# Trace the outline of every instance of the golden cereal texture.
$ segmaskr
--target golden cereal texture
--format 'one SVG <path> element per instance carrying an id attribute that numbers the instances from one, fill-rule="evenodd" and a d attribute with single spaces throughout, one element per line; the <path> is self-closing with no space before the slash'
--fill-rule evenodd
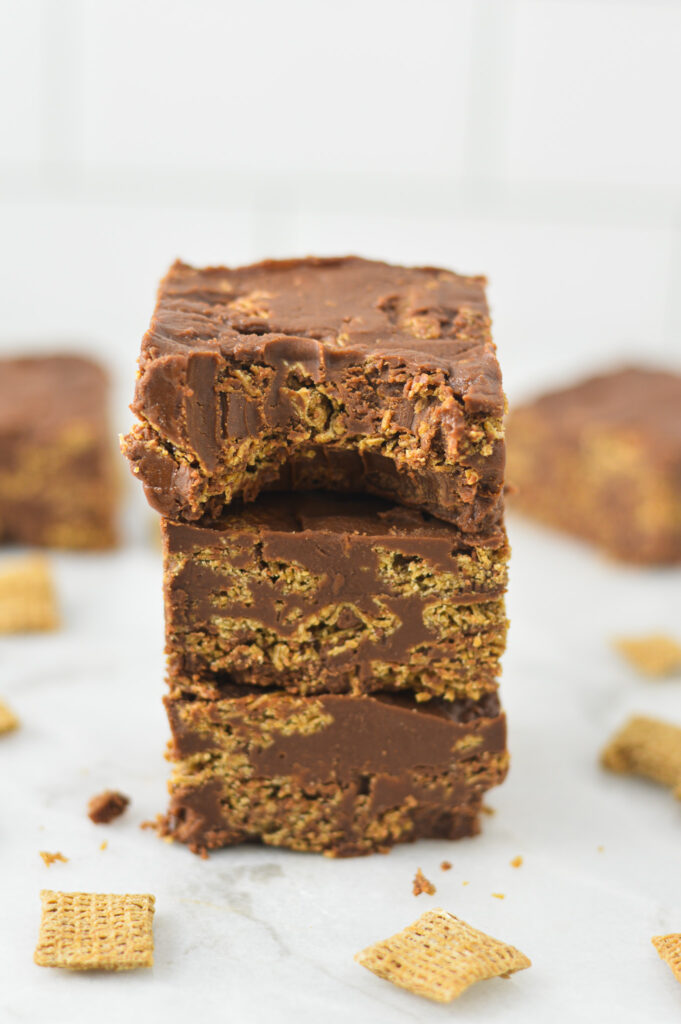
<path id="1" fill-rule="evenodd" d="M 19 720 L 11 710 L 4 702 L 0 701 L 0 734 L 11 732 L 18 728 L 19 724 Z"/>
<path id="2" fill-rule="evenodd" d="M 664 936 L 655 936 L 651 940 L 661 959 L 667 963 L 672 971 L 677 981 L 681 982 L 681 933 L 672 933 Z"/>
<path id="3" fill-rule="evenodd" d="M 8 563 L 0 568 L 0 634 L 55 630 L 59 624 L 56 600 L 49 564 L 42 556 L 31 556 Z"/>
<path id="4" fill-rule="evenodd" d="M 613 642 L 616 648 L 630 664 L 635 669 L 642 675 L 652 679 L 660 679 L 681 672 L 681 646 L 672 638 L 663 634 L 651 634 L 634 638 L 618 638 Z"/>
<path id="5" fill-rule="evenodd" d="M 663 721 L 642 716 L 631 718 L 612 738 L 601 754 L 601 763 L 606 769 L 619 774 L 632 774 L 645 777 L 673 789 L 676 796 L 681 799 L 681 728 Z"/>
<path id="6" fill-rule="evenodd" d="M 531 966 L 531 961 L 517 949 L 499 941 L 472 927 L 440 907 L 425 913 L 413 924 L 401 932 L 358 953 L 355 957 L 356 961 L 380 977 L 413 993 L 438 1002 L 449 1002 L 457 998 L 473 983 L 495 977 L 508 977 L 515 972 Z"/>
<path id="7" fill-rule="evenodd" d="M 37 965 L 51 967 L 62 967 L 77 970 L 126 970 L 141 967 L 151 967 L 153 963 L 153 920 L 155 897 L 147 894 L 121 895 L 89 893 L 68 893 L 45 890 L 41 891 L 42 917 L 38 943 L 34 956 Z"/>

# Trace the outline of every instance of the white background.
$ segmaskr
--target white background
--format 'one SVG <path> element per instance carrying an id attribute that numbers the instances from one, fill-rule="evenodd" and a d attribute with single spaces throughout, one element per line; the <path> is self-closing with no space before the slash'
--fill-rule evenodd
<path id="1" fill-rule="evenodd" d="M 315 0 L 259 0 L 245 4 L 204 0 L 0 0 L 0 352 L 66 345 L 98 354 L 115 375 L 115 428 L 127 429 L 137 349 L 150 314 L 157 280 L 175 256 L 197 263 L 237 263 L 273 255 L 347 252 L 488 274 L 497 341 L 510 401 L 583 370 L 641 356 L 681 367 L 681 294 L 681 4 L 672 0 Z M 594 759 L 603 740 L 631 709 L 658 712 L 681 722 L 678 682 L 651 688 L 637 681 L 609 650 L 611 634 L 665 627 L 679 635 L 680 573 L 615 569 L 581 546 L 515 524 L 510 636 L 503 683 L 514 765 L 481 838 L 455 845 L 424 843 L 381 857 L 345 862 L 240 848 L 201 862 L 137 829 L 164 805 L 160 567 L 149 537 L 154 520 L 130 487 L 127 550 L 106 558 L 61 556 L 55 560 L 66 626 L 53 637 L 0 640 L 0 690 L 23 716 L 24 729 L 0 742 L 0 1021 L 181 1020 L 184 1013 L 249 1023 L 289 1016 L 301 1021 L 506 1020 L 664 1021 L 678 1013 L 681 991 L 648 942 L 654 932 L 681 929 L 678 807 L 669 795 L 641 783 L 602 776 Z M 480 986 L 452 1009 L 432 1008 L 374 979 L 352 963 L 352 953 L 439 904 L 525 950 L 536 966 L 509 982 Z M 156 892 L 157 967 L 132 977 L 74 977 L 32 967 L 40 886 Z M 88 797 L 107 784 L 133 795 L 130 813 L 110 829 L 94 830 L 82 812 Z M 439 885 L 437 897 L 413 899 L 409 881 L 418 865 Z M 71 861 L 45 869 L 37 850 L 61 848 Z M 445 855 L 455 864 L 448 875 L 436 867 Z M 518 852 L 526 858 L 518 872 L 507 865 Z"/>

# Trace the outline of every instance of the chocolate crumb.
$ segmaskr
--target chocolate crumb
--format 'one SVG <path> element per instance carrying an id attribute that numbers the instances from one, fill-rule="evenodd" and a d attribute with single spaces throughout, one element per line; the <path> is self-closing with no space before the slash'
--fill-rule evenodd
<path id="1" fill-rule="evenodd" d="M 57 861 L 68 863 L 68 858 L 64 856 L 61 852 L 52 853 L 47 851 L 39 851 L 41 857 L 46 866 L 50 866 Z"/>
<path id="2" fill-rule="evenodd" d="M 451 862 L 447 861 L 448 860 L 443 860 L 440 865 L 441 869 L 441 870 L 446 871 L 451 870 L 452 866 Z"/>
<path id="3" fill-rule="evenodd" d="M 414 896 L 417 896 L 424 892 L 432 896 L 436 891 L 436 887 L 423 874 L 420 868 L 418 868 L 413 881 L 413 889 L 412 889 Z"/>
<path id="4" fill-rule="evenodd" d="M 128 797 L 117 791 L 108 790 L 90 799 L 88 806 L 88 816 L 94 824 L 106 824 L 118 817 L 125 811 L 130 802 Z"/>

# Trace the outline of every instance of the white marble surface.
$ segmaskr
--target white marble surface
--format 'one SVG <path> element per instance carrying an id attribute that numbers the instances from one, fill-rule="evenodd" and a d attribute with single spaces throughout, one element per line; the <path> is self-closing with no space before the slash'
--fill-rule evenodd
<path id="1" fill-rule="evenodd" d="M 578 545 L 514 522 L 510 639 L 503 680 L 513 762 L 509 780 L 488 800 L 497 813 L 484 819 L 482 836 L 456 843 L 428 841 L 395 849 L 390 855 L 340 861 L 261 848 L 236 847 L 201 860 L 179 846 L 165 844 L 138 826 L 164 807 L 166 766 L 162 756 L 167 730 L 161 706 L 163 660 L 159 554 L 150 547 L 131 547 L 108 557 L 56 556 L 54 560 L 64 620 L 60 633 L 28 638 L 0 638 L 0 692 L 22 718 L 22 730 L 0 740 L 0 1016 L 1 1022 L 86 1022 L 215 1020 L 235 1022 L 295 1021 L 301 1024 L 455 1020 L 469 1022 L 664 1021 L 678 1016 L 681 990 L 650 944 L 652 934 L 681 929 L 681 811 L 671 795 L 643 782 L 606 776 L 595 762 L 601 743 L 630 711 L 643 710 L 681 721 L 681 679 L 654 685 L 639 681 L 608 647 L 612 634 L 655 628 L 680 633 L 681 572 L 616 569 Z M 413 921 L 426 908 L 440 905 L 527 952 L 535 966 L 510 980 L 481 983 L 450 1008 L 432 1005 L 377 979 L 353 962 L 353 952 Z M 80 975 L 35 967 L 31 961 L 39 924 L 39 889 L 155 892 L 157 899 L 155 967 L 125 975 Z M 84 815 L 88 797 L 110 785 L 132 795 L 131 808 L 117 823 L 95 828 Z M 437 884 L 437 896 L 413 898 L 410 882 L 418 866 Z M 69 862 L 46 868 L 37 851 L 63 851 Z M 517 853 L 525 859 L 519 870 L 508 864 Z M 445 857 L 454 865 L 446 874 L 438 866 Z"/>

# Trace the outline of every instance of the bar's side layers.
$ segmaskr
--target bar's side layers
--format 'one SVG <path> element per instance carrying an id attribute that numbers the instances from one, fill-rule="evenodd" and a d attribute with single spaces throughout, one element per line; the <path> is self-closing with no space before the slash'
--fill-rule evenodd
<path id="1" fill-rule="evenodd" d="M 217 515 L 237 496 L 249 501 L 266 488 L 365 491 L 429 511 L 468 532 L 485 531 L 500 520 L 504 461 L 503 425 L 504 398 L 482 280 L 431 268 L 402 268 L 355 258 L 272 261 L 238 269 L 212 268 L 197 270 L 177 262 L 162 283 L 150 328 L 143 341 L 133 410 L 140 420 L 122 445 L 153 506 L 164 515 L 185 520 Z"/>
<path id="2" fill-rule="evenodd" d="M 163 521 L 166 637 L 170 682 L 175 691 L 216 698 L 225 684 L 271 685 L 297 693 L 374 691 L 395 688 L 417 691 L 420 699 L 436 696 L 475 698 L 496 688 L 507 628 L 503 598 L 509 551 L 503 533 L 492 536 L 493 546 L 468 547 L 454 528 L 423 513 L 371 499 L 307 494 L 263 496 L 258 503 L 225 515 L 211 527 Z"/>
<path id="3" fill-rule="evenodd" d="M 512 505 L 538 520 L 595 543 L 619 560 L 636 563 L 660 564 L 681 562 L 681 375 L 632 367 L 594 378 L 551 394 L 511 411 L 508 423 L 508 480 L 516 490 Z"/>
<path id="4" fill-rule="evenodd" d="M 0 540 L 53 547 L 98 549 L 110 547 L 116 540 L 115 520 L 118 492 L 114 462 L 113 436 L 108 423 L 108 378 L 102 367 L 85 358 L 64 355 L 0 360 Z"/>
<path id="5" fill-rule="evenodd" d="M 172 802 L 160 831 L 190 845 L 195 852 L 256 839 L 271 845 L 344 856 L 387 850 L 392 844 L 421 837 L 455 838 L 476 833 L 482 797 L 489 788 L 503 781 L 507 770 L 505 720 L 495 695 L 477 703 L 434 701 L 424 706 L 403 697 L 338 696 L 300 697 L 278 693 L 236 693 L 219 701 L 165 699 L 174 736 L 169 755 L 175 761 L 169 788 Z"/>

